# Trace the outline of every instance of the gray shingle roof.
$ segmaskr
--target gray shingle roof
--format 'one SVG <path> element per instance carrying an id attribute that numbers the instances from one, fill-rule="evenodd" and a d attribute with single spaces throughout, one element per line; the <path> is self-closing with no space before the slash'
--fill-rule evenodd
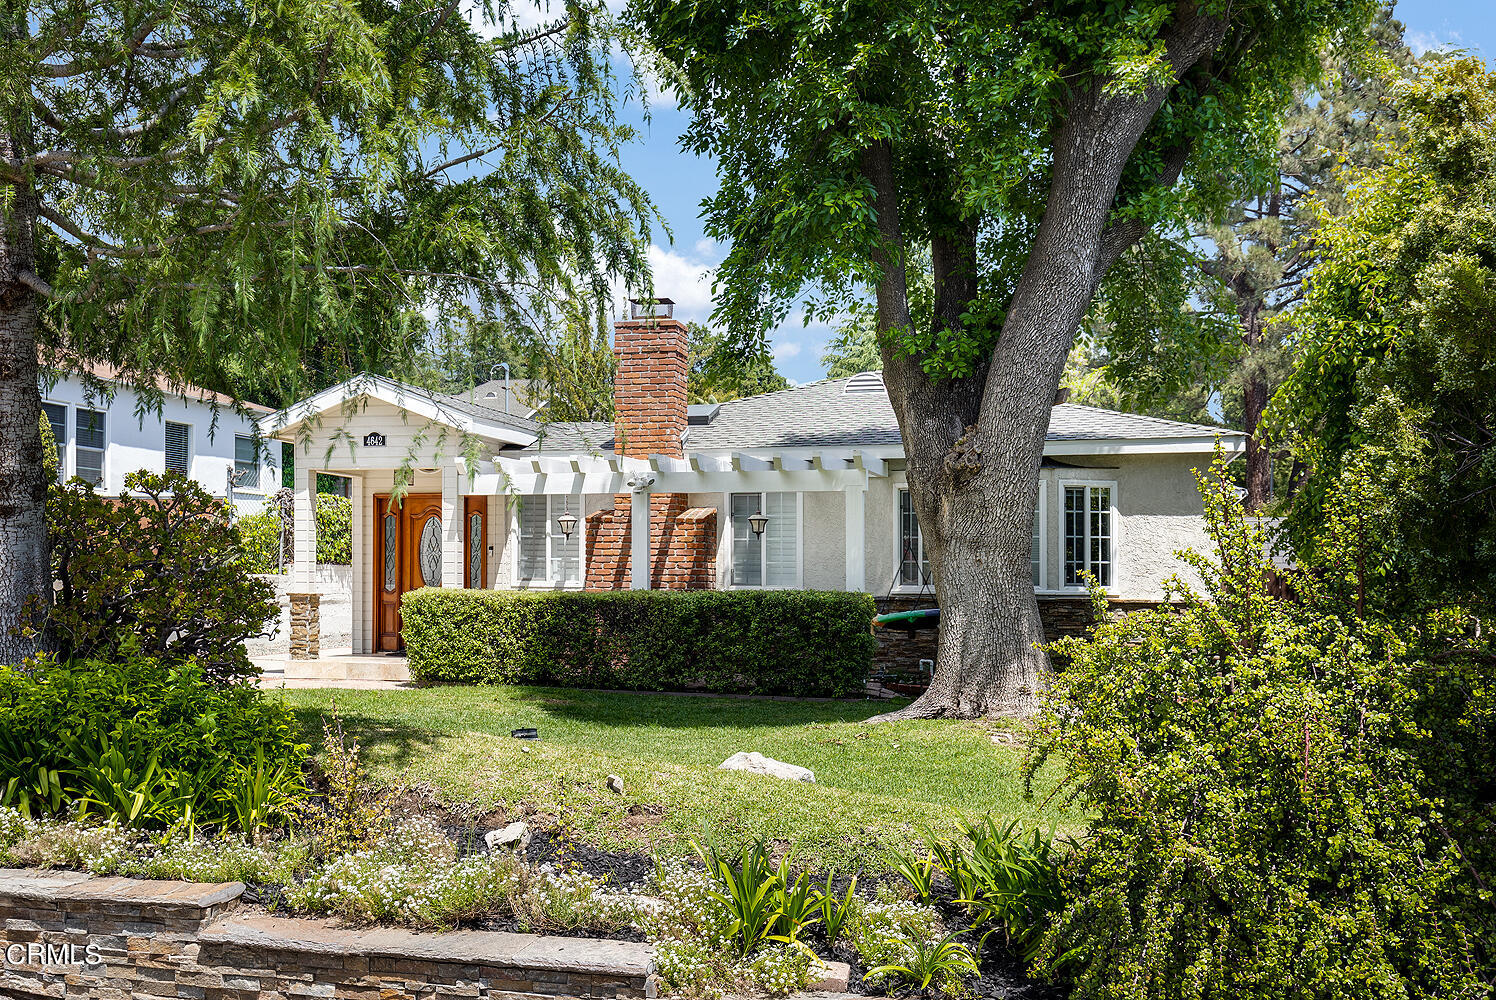
<path id="1" fill-rule="evenodd" d="M 518 413 L 505 413 L 501 407 L 494 407 L 469 400 L 466 395 L 452 395 L 425 391 L 421 389 L 407 386 L 405 391 L 419 394 L 424 393 L 440 405 L 453 409 L 473 417 L 530 433 L 538 433 L 539 425 L 536 421 Z"/>
<path id="2" fill-rule="evenodd" d="M 900 446 L 902 441 L 893 410 L 885 392 L 846 392 L 846 387 L 855 377 L 823 381 L 723 403 L 711 424 L 689 426 L 686 443 L 687 452 L 808 447 L 859 447 Z M 1221 427 L 1186 423 L 1071 404 L 1054 406 L 1047 439 L 1054 441 L 1185 438 L 1240 435 L 1237 431 Z M 539 451 L 550 453 L 609 454 L 613 449 L 613 424 L 602 422 L 544 424 Z"/>

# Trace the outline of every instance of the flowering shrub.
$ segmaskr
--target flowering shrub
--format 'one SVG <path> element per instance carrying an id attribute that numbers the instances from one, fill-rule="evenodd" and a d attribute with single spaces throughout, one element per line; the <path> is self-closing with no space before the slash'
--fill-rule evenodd
<path id="1" fill-rule="evenodd" d="M 604 930 L 633 925 L 638 921 L 640 902 L 632 890 L 610 891 L 604 881 L 580 871 L 559 868 L 547 863 L 535 868 L 521 867 L 517 869 L 516 891 L 511 898 L 521 930 Z"/>
<path id="2" fill-rule="evenodd" d="M 1029 777 L 1049 756 L 1063 762 L 1072 794 L 1094 812 L 1093 827 L 1060 869 L 1068 901 L 1045 940 L 1039 960 L 1056 970 L 1073 956 L 1074 997 L 1129 1000 L 1176 996 L 1425 998 L 1487 995 L 1496 955 L 1489 877 L 1493 862 L 1491 774 L 1496 773 L 1496 695 L 1490 622 L 1459 607 L 1395 614 L 1364 609 L 1365 568 L 1380 564 L 1368 530 L 1384 503 L 1360 478 L 1345 482 L 1328 532 L 1278 590 L 1261 532 L 1244 516 L 1223 474 L 1201 487 L 1216 558 L 1190 557 L 1205 582 L 1204 594 L 1182 590 L 1180 605 L 1100 624 L 1091 640 L 1063 643 L 1071 663 L 1057 678 L 1030 745 Z"/>
<path id="3" fill-rule="evenodd" d="M 640 911 L 639 919 L 655 947 L 655 967 L 669 993 L 698 1000 L 713 1000 L 729 993 L 759 992 L 779 995 L 803 990 L 809 983 L 813 954 L 801 944 L 769 944 L 741 960 L 731 910 L 716 896 L 717 882 L 706 872 L 675 861 L 660 865 L 657 875 L 658 905 Z"/>
<path id="4" fill-rule="evenodd" d="M 932 907 L 906 900 L 889 899 L 876 901 L 854 901 L 845 932 L 846 938 L 867 968 L 906 965 L 916 957 L 912 941 L 940 941 L 944 930 L 938 913 Z M 894 978 L 890 973 L 882 976 L 868 976 L 870 984 Z"/>
<path id="5" fill-rule="evenodd" d="M 514 860 L 486 855 L 457 859 L 451 841 L 430 820 L 418 819 L 393 826 L 368 846 L 336 857 L 313 869 L 303 880 L 287 888 L 287 902 L 293 910 L 312 913 L 332 913 L 359 922 L 385 921 L 422 926 L 447 927 L 500 909 L 518 885 Z"/>

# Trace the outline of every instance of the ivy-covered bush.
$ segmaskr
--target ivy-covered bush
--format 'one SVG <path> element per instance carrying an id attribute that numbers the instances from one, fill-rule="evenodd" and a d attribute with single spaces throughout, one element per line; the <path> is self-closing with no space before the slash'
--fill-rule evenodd
<path id="1" fill-rule="evenodd" d="M 645 690 L 698 690 L 800 696 L 842 697 L 861 693 L 870 671 L 875 643 L 870 631 L 875 604 L 867 594 L 811 591 L 701 591 L 511 592 L 429 588 L 407 593 L 402 600 L 403 630 L 412 675 L 423 680 L 517 683 Z"/>
<path id="2" fill-rule="evenodd" d="M 252 671 L 243 640 L 264 633 L 278 614 L 272 586 L 253 578 L 243 565 L 238 536 L 224 503 L 182 474 L 136 472 L 125 478 L 126 491 L 118 497 L 104 497 L 80 479 L 50 489 L 47 503 L 50 541 L 56 587 L 51 606 L 45 610 L 47 633 L 61 660 L 139 656 L 175 663 L 196 659 L 207 676 L 223 680 Z"/>
<path id="3" fill-rule="evenodd" d="M 308 747 L 299 742 L 300 729 L 290 709 L 249 682 L 209 683 L 197 662 L 173 663 L 135 656 L 116 659 L 57 661 L 47 656 L 15 666 L 0 666 L 0 805 L 13 805 L 32 815 L 90 812 L 129 826 L 168 826 L 187 818 L 190 805 L 192 822 L 243 827 L 240 814 L 258 807 L 263 818 L 298 787 Z"/>
<path id="4" fill-rule="evenodd" d="M 290 529 L 289 490 L 282 490 L 268 500 L 260 511 L 237 520 L 246 567 L 249 572 L 261 574 L 282 572 L 281 548 L 287 544 Z M 315 500 L 317 562 L 346 565 L 351 563 L 352 551 L 351 529 L 352 505 L 349 498 L 336 495 L 318 493 Z"/>
<path id="5" fill-rule="evenodd" d="M 1100 624 L 1093 638 L 1061 643 L 1070 665 L 1057 676 L 1031 745 L 1029 780 L 1051 756 L 1065 765 L 1072 793 L 1095 813 L 1094 825 L 1062 868 L 1068 902 L 1045 941 L 1040 960 L 1075 974 L 1075 998 L 1487 997 L 1496 958 L 1496 918 L 1490 887 L 1496 860 L 1496 704 L 1491 666 L 1496 660 L 1491 621 L 1461 606 L 1397 614 L 1365 611 L 1366 573 L 1377 558 L 1361 528 L 1384 501 L 1364 481 L 1344 484 L 1327 533 L 1314 548 L 1329 561 L 1300 566 L 1287 580 L 1268 562 L 1264 534 L 1242 513 L 1221 469 L 1216 481 L 1201 481 L 1215 556 L 1190 558 L 1205 581 L 1203 594 L 1178 588 L 1184 603 Z"/>

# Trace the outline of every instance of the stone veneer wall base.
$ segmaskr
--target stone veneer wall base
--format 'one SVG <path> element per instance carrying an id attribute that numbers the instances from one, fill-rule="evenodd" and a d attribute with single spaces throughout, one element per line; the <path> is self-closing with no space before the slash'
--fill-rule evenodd
<path id="1" fill-rule="evenodd" d="M 429 933 L 393 928 L 347 928 L 328 920 L 277 917 L 238 906 L 244 883 L 202 884 L 92 877 L 74 872 L 0 869 L 0 996 L 34 1000 L 157 1000 L 294 1000 L 427 1000 L 431 998 L 497 998 L 507 1000 L 646 998 L 657 995 L 650 947 L 639 943 L 479 931 Z"/>

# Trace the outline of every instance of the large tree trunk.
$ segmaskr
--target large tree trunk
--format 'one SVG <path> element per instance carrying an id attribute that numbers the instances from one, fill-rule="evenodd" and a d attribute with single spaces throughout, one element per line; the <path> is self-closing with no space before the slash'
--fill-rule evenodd
<path id="1" fill-rule="evenodd" d="M 1262 340 L 1262 303 L 1244 301 L 1240 311 L 1247 357 L 1243 388 L 1243 427 L 1246 437 L 1245 470 L 1246 476 L 1246 493 L 1244 504 L 1247 511 L 1258 512 L 1272 500 L 1271 452 L 1259 435 L 1259 427 L 1269 399 L 1267 379 L 1256 356 L 1256 351 Z"/>
<path id="2" fill-rule="evenodd" d="M 887 146 L 873 147 L 864 157 L 864 172 L 874 188 L 879 229 L 885 245 L 877 291 L 879 331 L 885 359 L 885 381 L 903 433 L 911 498 L 931 560 L 940 613 L 936 674 L 928 691 L 909 706 L 877 719 L 1030 715 L 1037 709 L 1049 669 L 1038 605 L 1030 576 L 1030 549 L 1037 481 L 1051 412 L 1067 355 L 1101 278 L 1123 249 L 1142 235 L 1133 223 L 1107 228 L 1125 165 L 1167 95 L 1167 86 L 1134 95 L 1111 94 L 1104 80 L 1072 94 L 1067 118 L 1055 133 L 1048 205 L 989 363 L 968 378 L 932 383 L 913 360 L 890 348 L 892 332 L 909 325 L 898 192 Z M 947 231 L 932 242 L 936 329 L 960 324 L 959 294 L 975 295 L 976 232 Z M 1184 7 L 1168 46 L 1170 61 L 1181 74 L 1219 44 L 1225 23 Z M 1171 183 L 1184 163 L 1182 151 L 1166 157 L 1164 183 Z"/>
<path id="3" fill-rule="evenodd" d="M 38 639 L 33 630 L 41 624 L 35 613 L 50 578 L 46 547 L 45 499 L 46 487 L 42 447 L 36 335 L 38 320 L 37 294 L 24 279 L 35 275 L 34 230 L 37 203 L 33 191 L 23 187 L 0 184 L 0 324 L 0 662 L 15 663 L 38 650 Z M 11 116 L 9 126 L 0 123 L 0 158 L 18 160 L 29 154 L 28 112 Z"/>

